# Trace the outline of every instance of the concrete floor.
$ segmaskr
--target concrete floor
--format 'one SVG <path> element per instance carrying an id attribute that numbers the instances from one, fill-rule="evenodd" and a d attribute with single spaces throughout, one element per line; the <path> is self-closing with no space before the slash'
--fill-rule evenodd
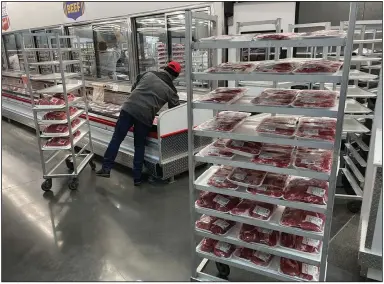
<path id="1" fill-rule="evenodd" d="M 40 187 L 43 180 L 39 156 L 34 132 L 14 122 L 10 123 L 2 120 L 2 281 L 188 281 L 191 274 L 190 268 L 191 256 L 190 246 L 191 236 L 189 221 L 188 174 L 177 176 L 175 183 L 154 185 L 144 184 L 139 188 L 134 187 L 130 169 L 120 167 L 112 173 L 111 179 L 97 178 L 88 166 L 80 176 L 80 185 L 78 191 L 70 191 L 67 187 L 67 181 L 63 179 L 53 179 L 52 194 L 44 194 Z M 357 262 L 357 235 L 358 217 L 348 211 L 344 203 L 335 205 L 327 278 L 328 281 L 359 281 L 359 270 Z M 256 275 L 233 269 L 228 280 L 261 281 L 268 280 Z M 213 264 L 209 264 L 205 270 L 216 275 L 216 270 Z"/>

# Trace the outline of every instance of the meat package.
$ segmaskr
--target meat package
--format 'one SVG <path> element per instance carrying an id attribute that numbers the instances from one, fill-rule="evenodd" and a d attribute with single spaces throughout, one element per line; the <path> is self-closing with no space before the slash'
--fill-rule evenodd
<path id="1" fill-rule="evenodd" d="M 236 249 L 233 255 L 237 258 L 239 258 L 243 260 L 249 261 L 257 265 L 263 266 L 264 267 L 268 267 L 271 262 L 273 255 L 266 253 L 258 251 L 243 247 L 241 247 Z"/>
<path id="2" fill-rule="evenodd" d="M 240 201 L 240 199 L 236 197 L 218 194 L 210 195 L 211 194 L 207 194 L 203 197 L 201 197 L 196 201 L 196 205 L 200 207 L 219 211 L 226 213 L 228 212 L 236 206 Z"/>
<path id="3" fill-rule="evenodd" d="M 201 242 L 199 246 L 200 250 L 207 253 L 213 253 L 214 248 L 218 241 L 213 239 L 208 238 L 204 238 Z"/>
<path id="4" fill-rule="evenodd" d="M 248 62 L 240 62 L 234 63 L 229 62 L 225 63 L 222 63 L 215 67 L 213 67 L 209 68 L 206 72 L 211 73 L 248 73 L 253 71 L 256 67 L 256 63 Z"/>
<path id="5" fill-rule="evenodd" d="M 229 258 L 235 250 L 236 247 L 234 245 L 224 242 L 220 241 L 215 244 L 213 253 L 218 257 Z"/>
<path id="6" fill-rule="evenodd" d="M 225 139 L 219 138 L 221 139 L 218 139 L 214 142 L 211 144 L 215 147 L 222 148 L 224 148 L 226 144 L 230 139 Z"/>
<path id="7" fill-rule="evenodd" d="M 261 61 L 256 67 L 254 71 L 254 72 L 273 73 L 290 73 L 292 72 L 300 66 L 300 63 L 297 61 L 285 60 L 275 61 L 271 61 L 267 60 L 269 61 Z"/>
<path id="8" fill-rule="evenodd" d="M 230 40 L 234 38 L 236 36 L 232 35 L 220 35 L 216 36 L 213 36 L 205 38 L 202 38 L 198 40 L 202 42 L 206 41 L 210 41 L 223 40 Z"/>
<path id="9" fill-rule="evenodd" d="M 48 97 L 48 96 L 38 100 L 37 104 L 40 105 L 65 105 L 65 99 L 63 94 L 55 94 L 54 96 Z M 74 94 L 69 93 L 68 95 L 67 93 L 68 102 L 74 101 L 73 100 L 76 98 Z"/>
<path id="10" fill-rule="evenodd" d="M 303 117 L 299 119 L 298 129 L 295 134 L 296 137 L 307 139 L 314 139 L 319 140 L 334 141 L 336 133 L 336 119 L 330 118 L 315 118 Z"/>
<path id="11" fill-rule="evenodd" d="M 251 243 L 257 243 L 264 244 L 268 246 L 276 246 L 279 238 L 279 232 L 268 229 L 263 228 L 254 226 L 253 225 L 243 224 L 241 228 L 238 236 L 240 240 Z"/>
<path id="12" fill-rule="evenodd" d="M 209 231 L 213 222 L 217 220 L 219 218 L 215 217 L 206 215 L 202 215 L 199 220 L 198 219 L 195 223 L 196 228 L 201 229 L 199 230 Z"/>
<path id="13" fill-rule="evenodd" d="M 67 119 L 67 115 L 65 111 L 52 111 L 54 112 L 50 112 L 46 113 L 43 117 L 43 120 L 65 120 Z M 77 108 L 73 107 L 69 107 L 69 112 L 71 116 L 77 112 L 78 110 Z"/>
<path id="14" fill-rule="evenodd" d="M 321 245 L 321 241 L 319 240 L 312 239 L 307 237 L 299 236 L 282 232 L 281 231 L 280 238 L 280 246 L 293 249 L 296 250 L 309 253 L 319 253 Z"/>
<path id="15" fill-rule="evenodd" d="M 202 149 L 199 153 L 199 155 L 204 156 L 213 156 L 227 159 L 231 159 L 234 155 L 232 152 L 227 150 L 223 147 L 217 147 L 213 145 L 215 143 L 213 143 Z"/>
<path id="16" fill-rule="evenodd" d="M 255 187 L 260 185 L 263 181 L 267 173 L 263 171 L 249 169 L 241 168 L 236 168 L 228 175 L 227 179 L 231 182 L 240 186 L 249 187 Z"/>
<path id="17" fill-rule="evenodd" d="M 246 92 L 249 89 L 245 88 L 238 88 L 220 87 L 211 92 L 199 99 L 200 102 L 209 102 L 213 103 L 230 104 L 236 101 L 242 97 Z"/>
<path id="18" fill-rule="evenodd" d="M 70 139 L 67 137 L 56 137 L 50 139 L 46 142 L 45 147 L 61 147 L 70 145 Z M 73 135 L 74 138 L 79 136 L 80 135 L 80 131 L 76 131 Z"/>
<path id="19" fill-rule="evenodd" d="M 317 31 L 304 33 L 301 34 L 301 37 L 306 38 L 317 38 L 336 37 L 344 37 L 346 36 L 346 32 L 337 30 L 321 30 Z"/>
<path id="20" fill-rule="evenodd" d="M 283 40 L 292 39 L 297 37 L 297 34 L 293 33 L 269 33 L 265 34 L 259 34 L 254 36 L 254 39 L 259 40 Z"/>
<path id="21" fill-rule="evenodd" d="M 259 155 L 252 159 L 252 162 L 259 164 L 261 164 L 278 167 L 283 168 L 289 167 L 291 164 L 293 156 L 293 151 L 289 152 L 282 152 L 278 151 L 278 149 L 274 151 L 267 151 L 263 149 Z"/>
<path id="22" fill-rule="evenodd" d="M 280 221 L 280 224 L 285 226 L 294 227 L 309 231 L 322 232 L 325 220 L 325 215 L 320 213 L 313 212 L 297 209 L 289 208 L 285 208 Z"/>
<path id="23" fill-rule="evenodd" d="M 198 129 L 203 130 L 219 131 L 223 131 L 228 132 L 233 130 L 246 118 L 251 114 L 249 113 L 239 112 L 227 111 L 223 111 L 219 113 L 214 117 L 214 118 L 198 126 Z"/>
<path id="24" fill-rule="evenodd" d="M 296 127 L 297 119 L 292 117 L 284 116 L 273 116 L 275 117 L 270 117 L 264 118 L 256 128 L 256 132 L 267 135 L 273 136 L 290 137 L 294 136 L 294 135 L 296 131 Z"/>
<path id="25" fill-rule="evenodd" d="M 251 102 L 252 103 L 256 105 L 277 106 L 287 106 L 291 104 L 294 100 L 296 95 L 298 92 L 298 90 L 286 89 L 274 89 L 270 88 L 265 90 L 258 96 L 254 98 Z"/>
<path id="26" fill-rule="evenodd" d="M 232 152 L 236 154 L 248 157 L 252 157 L 259 154 L 261 149 L 262 144 L 258 142 L 247 141 L 233 140 L 228 140 L 225 146 L 228 149 Z"/>
<path id="27" fill-rule="evenodd" d="M 236 223 L 236 222 L 229 220 L 219 219 L 219 218 L 214 221 L 213 222 L 210 227 L 210 232 L 216 235 L 225 235 Z"/>
<path id="28" fill-rule="evenodd" d="M 241 216 L 250 217 L 263 220 L 269 220 L 269 219 L 273 213 L 276 207 L 275 205 L 262 202 L 254 201 L 243 199 L 237 206 L 229 212 L 233 215 Z"/>
<path id="29" fill-rule="evenodd" d="M 307 60 L 301 63 L 297 68 L 293 70 L 293 73 L 336 73 L 340 69 L 343 64 L 343 62 L 339 61 L 334 61 L 323 59 L 313 59 L 311 60 Z"/>
<path id="30" fill-rule="evenodd" d="M 328 173 L 331 171 L 333 158 L 332 160 L 333 153 L 329 150 L 320 151 L 316 150 L 303 150 L 297 149 L 293 164 L 296 168 L 309 169 L 314 171 Z"/>
<path id="31" fill-rule="evenodd" d="M 280 260 L 280 264 L 279 271 L 284 274 L 295 277 L 311 281 L 318 281 L 319 275 L 319 267 L 312 265 L 307 264 L 294 260 L 281 257 Z"/>
<path id="32" fill-rule="evenodd" d="M 54 124 L 49 126 L 48 126 L 45 128 L 43 132 L 47 134 L 65 133 L 69 131 L 68 126 L 67 124 Z M 79 124 L 80 124 L 81 120 L 77 118 L 78 119 L 74 119 L 71 123 L 72 128 L 73 128 Z"/>
<path id="33" fill-rule="evenodd" d="M 299 177 L 295 177 L 291 176 L 286 187 L 284 191 L 284 198 L 285 200 L 302 202 L 323 205 L 327 204 L 328 182 L 316 179 L 307 178 Z"/>
<path id="34" fill-rule="evenodd" d="M 234 190 L 238 189 L 238 185 L 234 184 L 227 179 L 228 175 L 233 171 L 222 167 L 216 170 L 216 171 L 209 179 L 207 183 L 208 185 L 219 188 L 231 189 Z"/>
<path id="35" fill-rule="evenodd" d="M 313 108 L 330 108 L 335 106 L 338 93 L 333 91 L 323 90 L 301 90 L 303 91 L 299 91 L 294 101 L 290 104 L 294 107 Z"/>
<path id="36" fill-rule="evenodd" d="M 280 198 L 283 196 L 283 191 L 285 187 L 288 177 L 287 175 L 272 173 L 267 173 L 267 174 L 261 186 L 254 188 L 249 188 L 248 187 L 247 192 L 254 194 L 259 194 L 266 195 L 271 197 Z"/>

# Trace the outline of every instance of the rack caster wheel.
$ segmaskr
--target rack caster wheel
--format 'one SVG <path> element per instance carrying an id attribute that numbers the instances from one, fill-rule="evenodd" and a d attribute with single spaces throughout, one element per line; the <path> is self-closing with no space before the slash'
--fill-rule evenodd
<path id="1" fill-rule="evenodd" d="M 72 161 L 71 158 L 67 158 L 65 161 L 67 168 L 72 171 L 74 170 L 74 166 Z"/>
<path id="2" fill-rule="evenodd" d="M 52 179 L 46 179 L 41 185 L 41 189 L 44 191 L 50 191 L 50 190 L 52 187 Z"/>
<path id="3" fill-rule="evenodd" d="M 347 207 L 350 212 L 355 214 L 359 212 L 361 210 L 362 202 L 360 201 L 353 201 L 348 203 L 347 202 Z"/>
<path id="4" fill-rule="evenodd" d="M 78 179 L 77 178 L 73 178 L 68 184 L 68 188 L 72 190 L 77 190 L 79 183 Z"/>
<path id="5" fill-rule="evenodd" d="M 95 165 L 94 161 L 90 160 L 92 161 L 89 161 L 89 164 L 93 172 L 94 171 L 96 170 L 96 163 Z"/>
<path id="6" fill-rule="evenodd" d="M 229 277 L 230 271 L 230 267 L 228 265 L 217 262 L 215 262 L 216 266 L 217 270 L 218 268 L 219 276 L 220 278 L 227 279 L 228 275 Z"/>

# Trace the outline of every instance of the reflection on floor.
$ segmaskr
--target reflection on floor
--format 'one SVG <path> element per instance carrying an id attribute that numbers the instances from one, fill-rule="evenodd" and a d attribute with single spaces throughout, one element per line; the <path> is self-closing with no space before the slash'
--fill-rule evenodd
<path id="1" fill-rule="evenodd" d="M 78 191 L 69 191 L 65 179 L 55 179 L 53 183 L 52 194 L 43 194 L 40 188 L 42 176 L 39 154 L 37 149 L 34 132 L 14 123 L 10 124 L 3 120 L 2 125 L 2 281 L 133 281 L 137 280 L 158 281 L 189 281 L 191 263 L 188 188 L 188 175 L 184 174 L 176 178 L 176 182 L 171 184 L 144 185 L 139 188 L 134 187 L 130 169 L 120 168 L 112 173 L 111 179 L 96 178 L 88 166 L 82 174 Z M 332 240 L 329 258 L 328 281 L 359 281 L 359 270 L 357 264 L 357 241 L 355 241 L 358 223 L 358 216 L 353 217 L 344 204 L 335 205 L 334 220 L 332 226 Z M 232 270 L 229 280 L 262 281 L 261 277 Z M 215 267 L 209 264 L 207 269 L 216 274 Z"/>

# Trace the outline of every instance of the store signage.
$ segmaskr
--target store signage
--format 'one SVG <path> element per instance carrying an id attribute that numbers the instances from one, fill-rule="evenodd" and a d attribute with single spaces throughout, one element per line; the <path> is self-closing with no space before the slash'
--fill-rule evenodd
<path id="1" fill-rule="evenodd" d="M 7 9 L 7 3 L 5 2 L 3 2 L 1 3 L 2 7 L 2 31 L 7 31 L 10 27 L 10 21 Z"/>
<path id="2" fill-rule="evenodd" d="M 63 2 L 63 7 L 64 13 L 66 16 L 66 17 L 71 19 L 76 20 L 84 14 L 85 8 L 85 4 L 84 2 L 76 1 L 69 1 L 67 2 Z"/>

